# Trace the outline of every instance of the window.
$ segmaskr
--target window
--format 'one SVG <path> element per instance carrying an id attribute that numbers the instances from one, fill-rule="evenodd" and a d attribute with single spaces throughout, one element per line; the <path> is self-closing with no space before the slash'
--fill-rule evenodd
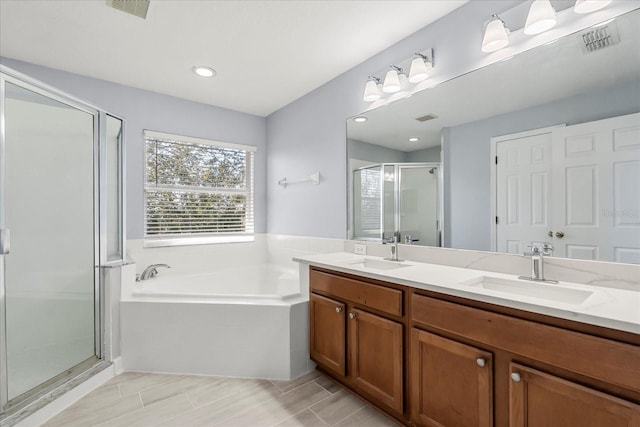
<path id="1" fill-rule="evenodd" d="M 381 166 L 370 168 L 364 168 L 354 171 L 354 238 L 378 238 L 381 234 L 381 220 L 383 200 L 381 176 Z"/>
<path id="2" fill-rule="evenodd" d="M 253 240 L 254 222 L 253 162 L 255 147 L 161 133 L 145 131 L 146 156 L 145 179 L 145 246 L 242 241 Z"/>

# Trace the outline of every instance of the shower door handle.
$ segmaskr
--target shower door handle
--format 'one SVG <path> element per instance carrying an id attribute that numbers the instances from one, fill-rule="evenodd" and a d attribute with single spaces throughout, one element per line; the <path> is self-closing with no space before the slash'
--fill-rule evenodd
<path id="1" fill-rule="evenodd" d="M 10 230 L 8 229 L 0 229 L 0 255 L 5 255 L 10 253 Z"/>

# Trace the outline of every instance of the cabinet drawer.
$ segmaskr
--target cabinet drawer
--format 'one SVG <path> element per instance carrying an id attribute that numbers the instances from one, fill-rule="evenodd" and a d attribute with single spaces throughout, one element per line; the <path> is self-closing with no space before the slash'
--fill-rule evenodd
<path id="1" fill-rule="evenodd" d="M 310 286 L 312 290 L 328 293 L 336 297 L 341 298 L 396 316 L 402 316 L 402 291 L 347 278 L 311 269 L 309 274 L 310 276 Z"/>
<path id="2" fill-rule="evenodd" d="M 640 347 L 512 317 L 418 295 L 413 293 L 411 300 L 412 322 L 437 328 L 511 353 L 531 358 L 550 365 L 635 391 L 640 391 Z"/>

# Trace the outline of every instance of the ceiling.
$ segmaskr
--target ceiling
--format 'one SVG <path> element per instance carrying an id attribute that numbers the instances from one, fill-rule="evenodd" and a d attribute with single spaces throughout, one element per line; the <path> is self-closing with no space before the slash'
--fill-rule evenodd
<path id="1" fill-rule="evenodd" d="M 107 0 L 0 0 L 0 55 L 6 57 L 256 115 L 265 116 L 277 110 L 464 4 L 469 0 L 389 1 L 322 0 L 294 1 L 151 0 L 146 20 L 106 6 Z M 195 65 L 207 65 L 217 70 L 217 76 L 209 79 L 196 76 L 190 69 Z"/>
<path id="2" fill-rule="evenodd" d="M 633 11 L 617 18 L 608 25 L 608 31 L 619 35 L 620 43 L 589 53 L 585 53 L 582 33 L 593 31 L 593 27 L 565 37 L 552 44 L 542 46 L 520 54 L 508 60 L 499 62 L 441 84 L 385 106 L 361 114 L 369 119 L 363 123 L 347 120 L 348 138 L 402 151 L 409 152 L 440 145 L 442 129 L 540 105 L 590 91 L 630 81 L 637 81 L 640 74 L 640 11 Z M 437 119 L 421 122 L 415 119 L 433 113 Z M 419 142 L 408 142 L 409 137 L 420 137 Z"/>

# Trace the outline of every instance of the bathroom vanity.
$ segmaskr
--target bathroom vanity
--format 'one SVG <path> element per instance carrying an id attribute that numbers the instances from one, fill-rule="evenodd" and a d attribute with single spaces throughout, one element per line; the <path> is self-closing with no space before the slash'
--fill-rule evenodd
<path id="1" fill-rule="evenodd" d="M 310 355 L 320 369 L 400 422 L 418 426 L 610 426 L 640 426 L 640 344 L 637 291 L 562 283 L 555 286 L 521 281 L 507 275 L 413 262 L 395 263 L 376 258 L 343 253 L 301 257 L 298 261 L 309 266 Z"/>

